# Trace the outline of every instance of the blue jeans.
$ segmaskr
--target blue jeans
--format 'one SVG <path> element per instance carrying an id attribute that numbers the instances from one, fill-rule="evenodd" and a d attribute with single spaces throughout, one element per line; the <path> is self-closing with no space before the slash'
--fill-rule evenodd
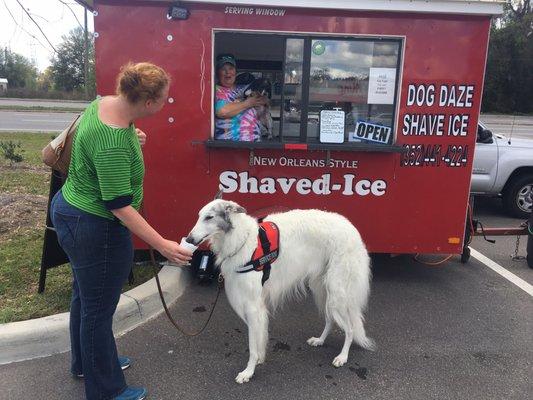
<path id="1" fill-rule="evenodd" d="M 113 398 L 126 389 L 126 382 L 118 360 L 117 351 L 112 329 L 112 321 L 120 296 L 122 287 L 127 279 L 133 263 L 133 246 L 130 231 L 118 222 L 87 213 L 67 203 L 60 190 L 54 197 L 51 203 L 51 218 L 57 233 L 59 243 L 68 256 L 73 274 L 72 296 L 70 312 L 70 329 L 72 362 L 71 371 L 74 375 L 83 373 L 87 400 L 104 400 Z"/>

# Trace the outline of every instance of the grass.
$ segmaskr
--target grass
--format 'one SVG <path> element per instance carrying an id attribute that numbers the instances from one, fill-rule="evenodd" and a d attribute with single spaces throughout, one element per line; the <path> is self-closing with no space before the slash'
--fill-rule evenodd
<path id="1" fill-rule="evenodd" d="M 40 259 L 42 250 L 43 234 L 43 229 L 33 229 L 9 239 L 0 245 L 0 323 L 10 322 L 40 317 L 68 310 L 70 294 L 70 284 L 71 276 L 70 269 L 66 266 L 61 266 L 48 271 L 47 278 L 47 287 L 43 295 L 37 294 L 37 290 L 39 275 Z"/>
<path id="2" fill-rule="evenodd" d="M 47 195 L 49 191 L 49 172 L 47 173 L 41 170 L 19 170 L 15 169 L 11 170 L 3 170 L 0 174 L 0 193 L 25 193 L 37 195 Z"/>
<path id="3" fill-rule="evenodd" d="M 41 150 L 50 140 L 56 136 L 56 133 L 38 133 L 16 132 L 0 132 L 0 141 L 13 141 L 17 142 L 20 141 L 23 145 L 23 150 L 24 162 L 22 163 L 35 167 L 43 167 L 41 160 Z M 2 161 L 6 162 L 3 158 Z"/>
<path id="4" fill-rule="evenodd" d="M 21 142 L 24 160 L 11 166 L 0 153 L 0 323 L 5 323 L 41 317 L 68 311 L 71 292 L 71 272 L 68 264 L 47 270 L 46 289 L 42 295 L 37 293 L 46 214 L 46 206 L 49 189 L 50 170 L 41 164 L 40 151 L 52 139 L 52 134 L 32 133 L 0 133 L 0 141 L 8 141 Z M 141 284 L 152 277 L 152 270 L 141 265 L 134 266 L 135 282 L 133 286 Z M 132 286 L 126 285 L 124 290 L 129 290 Z"/>
<path id="5" fill-rule="evenodd" d="M 32 106 L 10 105 L 0 105 L 0 110 L 9 111 L 21 111 L 44 112 L 82 112 L 86 107 L 82 106 L 78 107 L 58 107 L 36 106 Z"/>
<path id="6" fill-rule="evenodd" d="M 71 290 L 71 271 L 68 264 L 56 267 L 47 271 L 46 288 L 43 294 L 37 293 L 43 238 L 43 229 L 33 229 L 8 240 L 0 245 L 0 323 L 12 322 L 42 317 L 68 311 L 70 302 Z M 152 269 L 135 264 L 134 269 L 135 281 L 134 285 L 125 285 L 125 291 L 148 280 L 153 277 Z"/>
<path id="7" fill-rule="evenodd" d="M 22 143 L 22 149 L 21 153 L 24 158 L 23 162 L 14 164 L 11 168 L 10 163 L 0 154 L 0 193 L 26 193 L 36 195 L 47 195 L 49 190 L 50 170 L 42 164 L 40 156 L 41 150 L 52 138 L 54 134 L 32 133 L 19 132 L 13 133 L 7 132 L 5 133 L 0 133 L 0 141 L 5 142 L 10 141 Z"/>

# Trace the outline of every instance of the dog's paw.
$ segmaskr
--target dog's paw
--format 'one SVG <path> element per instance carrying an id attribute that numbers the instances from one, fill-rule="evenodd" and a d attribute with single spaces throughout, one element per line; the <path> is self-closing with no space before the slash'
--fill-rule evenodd
<path id="1" fill-rule="evenodd" d="M 342 366 L 347 362 L 347 358 L 349 357 L 342 355 L 338 355 L 338 356 L 334 358 L 333 363 L 332 361 L 333 366 L 337 367 L 337 368 Z"/>
<path id="2" fill-rule="evenodd" d="M 319 339 L 321 338 L 312 337 L 308 339 L 307 342 L 308 345 L 316 347 L 317 346 L 322 346 L 324 342 L 324 340 Z"/>
<path id="3" fill-rule="evenodd" d="M 235 379 L 236 382 L 240 384 L 247 382 L 249 382 L 250 379 L 253 375 L 253 373 L 251 373 L 246 370 L 240 372 Z"/>

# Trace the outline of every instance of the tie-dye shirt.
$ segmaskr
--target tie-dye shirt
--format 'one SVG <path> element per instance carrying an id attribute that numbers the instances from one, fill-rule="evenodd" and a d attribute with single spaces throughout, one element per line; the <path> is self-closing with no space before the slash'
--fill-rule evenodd
<path id="1" fill-rule="evenodd" d="M 233 117 L 226 119 L 215 117 L 215 139 L 220 140 L 247 141 L 260 141 L 260 127 L 256 109 L 252 107 L 245 110 Z M 237 100 L 241 102 L 245 85 L 236 85 L 232 88 L 228 88 L 218 85 L 216 86 L 215 109 L 215 114 L 224 106 Z"/>

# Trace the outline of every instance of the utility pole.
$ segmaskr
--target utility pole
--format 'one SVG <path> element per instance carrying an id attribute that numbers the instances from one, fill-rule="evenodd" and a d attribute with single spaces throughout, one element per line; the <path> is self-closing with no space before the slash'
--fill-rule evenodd
<path id="1" fill-rule="evenodd" d="M 84 81 L 85 95 L 85 99 L 88 100 L 89 98 L 88 75 L 88 54 L 89 50 L 88 31 L 88 20 L 87 9 L 88 8 L 84 7 Z"/>

